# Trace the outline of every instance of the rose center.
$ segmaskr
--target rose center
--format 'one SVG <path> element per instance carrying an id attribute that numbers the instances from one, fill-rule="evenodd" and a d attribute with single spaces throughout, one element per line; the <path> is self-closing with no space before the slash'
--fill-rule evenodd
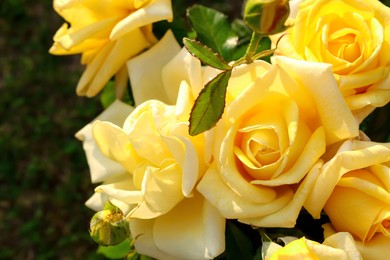
<path id="1" fill-rule="evenodd" d="M 245 134 L 242 140 L 241 147 L 242 151 L 246 154 L 249 160 L 255 165 L 259 167 L 266 165 L 271 164 L 277 161 L 280 157 L 279 144 L 278 136 L 273 129 L 260 129 L 258 130 L 252 131 Z"/>
<path id="2" fill-rule="evenodd" d="M 331 53 L 335 56 L 349 62 L 353 62 L 354 61 L 360 57 L 361 53 L 360 47 L 358 42 L 357 37 L 355 34 L 351 33 L 344 34 L 343 30 L 340 30 L 330 35 L 330 37 L 328 43 L 328 48 Z"/>

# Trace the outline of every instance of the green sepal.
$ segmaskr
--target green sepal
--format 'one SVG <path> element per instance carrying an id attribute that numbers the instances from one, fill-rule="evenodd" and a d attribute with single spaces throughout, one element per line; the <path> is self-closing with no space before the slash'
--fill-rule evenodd
<path id="1" fill-rule="evenodd" d="M 284 25 L 286 20 L 288 17 L 290 12 L 289 3 L 287 0 L 246 0 L 244 8 L 244 21 L 253 31 L 262 35 L 268 35 L 278 33 L 283 31 L 287 28 Z"/>
<path id="2" fill-rule="evenodd" d="M 97 243 L 102 246 L 113 246 L 119 244 L 130 236 L 129 225 L 121 210 L 110 203 L 107 203 L 102 211 L 95 213 L 91 220 L 90 225 L 90 235 L 93 240 Z"/>
<path id="3" fill-rule="evenodd" d="M 117 245 L 113 246 L 99 246 L 97 253 L 103 255 L 107 258 L 112 259 L 123 259 L 123 258 L 128 256 L 130 251 L 131 254 L 133 251 L 132 244 L 129 237 Z"/>

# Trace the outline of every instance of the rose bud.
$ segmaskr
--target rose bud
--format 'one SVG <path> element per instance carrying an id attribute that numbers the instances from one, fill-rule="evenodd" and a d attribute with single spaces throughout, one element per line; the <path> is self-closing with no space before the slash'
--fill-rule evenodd
<path id="1" fill-rule="evenodd" d="M 264 35 L 268 35 L 277 33 L 282 31 L 286 29 L 284 25 L 287 18 L 288 18 L 290 10 L 288 0 L 246 0 L 244 7 L 244 21 L 251 29 L 257 33 Z"/>
<path id="2" fill-rule="evenodd" d="M 112 246 L 116 245 L 120 243 L 129 237 L 129 225 L 125 218 L 123 214 L 119 209 L 114 206 L 112 206 L 96 213 L 92 218 L 90 224 L 90 235 L 93 240 L 97 243 L 102 246 Z"/>

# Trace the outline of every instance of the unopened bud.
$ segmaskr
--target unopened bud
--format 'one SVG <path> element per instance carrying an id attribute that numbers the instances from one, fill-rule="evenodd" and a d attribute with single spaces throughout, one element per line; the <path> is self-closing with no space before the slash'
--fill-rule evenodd
<path id="1" fill-rule="evenodd" d="M 103 210 L 96 213 L 92 218 L 90 224 L 90 235 L 93 240 L 97 243 L 102 246 L 113 246 L 118 244 L 129 237 L 130 232 L 129 229 L 129 225 L 120 209 L 111 204 Z"/>
<path id="2" fill-rule="evenodd" d="M 264 35 L 268 35 L 277 33 L 281 32 L 286 29 L 284 25 L 289 15 L 290 9 L 288 0 L 248 0 L 245 2 L 244 13 L 244 21 L 251 29 L 257 33 Z"/>

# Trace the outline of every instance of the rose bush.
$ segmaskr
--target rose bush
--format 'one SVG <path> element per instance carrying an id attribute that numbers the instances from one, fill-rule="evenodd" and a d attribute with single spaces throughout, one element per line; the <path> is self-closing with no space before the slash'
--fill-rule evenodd
<path id="1" fill-rule="evenodd" d="M 318 170 L 315 164 L 324 152 L 327 145 L 358 134 L 358 127 L 353 116 L 340 93 L 329 64 L 313 63 L 279 57 L 273 60 L 274 65 L 259 61 L 249 65 L 240 66 L 234 70 L 228 85 L 227 101 L 225 114 L 215 128 L 214 161 L 199 184 L 198 189 L 226 218 L 235 219 L 248 224 L 264 227 L 293 227 L 307 194 L 316 178 Z"/>
<path id="2" fill-rule="evenodd" d="M 291 27 L 286 32 L 279 42 L 277 49 L 277 54 L 291 57 L 296 59 L 329 63 L 333 65 L 333 70 L 342 93 L 350 108 L 360 122 L 375 108 L 387 104 L 390 100 L 390 78 L 389 74 L 390 66 L 390 9 L 376 0 L 345 0 L 341 1 L 315 0 L 292 1 L 292 5 L 302 2 Z M 296 5 L 291 9 L 296 10 Z M 291 12 L 295 16 L 295 11 Z"/>
<path id="3" fill-rule="evenodd" d="M 325 239 L 325 240 L 322 244 L 305 238 L 305 237 L 298 239 L 290 237 L 280 238 L 282 241 L 286 242 L 284 247 L 273 242 L 265 242 L 262 247 L 263 251 L 263 259 L 267 260 L 280 259 L 336 259 L 353 260 L 362 259 L 355 242 L 352 236 L 347 231 L 333 234 Z"/>
<path id="4" fill-rule="evenodd" d="M 114 1 L 66 0 L 54 0 L 54 10 L 67 21 L 56 33 L 53 38 L 54 43 L 49 52 L 56 55 L 82 54 L 81 63 L 86 65 L 86 69 L 81 77 L 77 86 L 77 94 L 90 97 L 96 95 L 112 77 L 116 75 L 118 96 L 122 96 L 127 84 L 127 74 L 125 64 L 127 60 L 149 47 L 157 41 L 152 32 L 151 24 L 157 21 L 172 19 L 171 0 Z"/>
<path id="5" fill-rule="evenodd" d="M 386 243 L 378 243 L 374 248 L 380 249 L 380 252 L 386 253 L 390 239 L 390 144 L 386 143 L 378 143 L 366 141 L 349 140 L 343 144 L 332 158 L 322 166 L 317 180 L 305 203 L 305 207 L 315 218 L 319 218 L 320 213 L 322 209 L 327 213 L 335 230 L 350 232 L 356 239 L 356 240 L 368 245 L 371 240 L 386 241 Z M 383 236 L 388 239 L 378 238 Z"/>

